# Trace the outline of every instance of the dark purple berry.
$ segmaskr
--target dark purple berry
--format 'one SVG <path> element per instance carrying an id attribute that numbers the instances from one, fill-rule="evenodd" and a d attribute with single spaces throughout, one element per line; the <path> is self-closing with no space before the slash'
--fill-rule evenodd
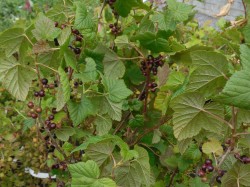
<path id="1" fill-rule="evenodd" d="M 61 25 L 61 29 L 63 29 L 67 27 L 67 25 L 63 24 Z"/>
<path id="2" fill-rule="evenodd" d="M 210 159 L 206 159 L 205 162 L 206 165 L 209 166 L 207 165 L 212 165 L 212 160 Z"/>
<path id="3" fill-rule="evenodd" d="M 211 172 L 215 169 L 214 168 L 212 165 L 208 165 L 207 167 L 207 171 L 210 172 Z"/>
<path id="4" fill-rule="evenodd" d="M 81 42 L 82 42 L 82 36 L 77 35 L 75 40 Z"/>
<path id="5" fill-rule="evenodd" d="M 109 28 L 113 28 L 114 26 L 115 25 L 111 24 L 110 23 Z"/>
<path id="6" fill-rule="evenodd" d="M 54 38 L 54 42 L 55 46 L 59 46 L 60 45 L 57 38 Z"/>
<path id="7" fill-rule="evenodd" d="M 52 130 L 56 128 L 56 124 L 55 123 L 52 123 L 49 125 L 49 129 Z"/>
<path id="8" fill-rule="evenodd" d="M 39 92 L 34 92 L 34 96 L 36 97 L 39 97 Z"/>
<path id="9" fill-rule="evenodd" d="M 44 78 L 41 80 L 41 81 L 43 85 L 47 85 L 48 83 L 48 79 Z"/>
<path id="10" fill-rule="evenodd" d="M 52 164 L 52 169 L 59 169 L 59 164 L 54 164 L 53 166 Z"/>
<path id="11" fill-rule="evenodd" d="M 59 23 L 58 22 L 54 22 L 54 26 L 57 27 L 58 27 Z"/>
<path id="12" fill-rule="evenodd" d="M 81 53 L 81 49 L 79 48 L 74 48 L 74 53 L 76 54 L 80 54 Z"/>
<path id="13" fill-rule="evenodd" d="M 37 107 L 36 110 L 37 113 L 41 113 L 42 112 L 42 108 L 41 107 Z"/>
<path id="14" fill-rule="evenodd" d="M 222 177 L 221 176 L 217 176 L 216 179 L 217 182 L 220 183 L 221 183 L 221 182 Z"/>
<path id="15" fill-rule="evenodd" d="M 80 34 L 79 30 L 75 29 L 73 29 L 72 32 L 73 34 L 78 35 Z"/>
<path id="16" fill-rule="evenodd" d="M 38 114 L 34 113 L 33 114 L 32 112 L 31 117 L 34 119 L 38 118 Z"/>
<path id="17" fill-rule="evenodd" d="M 198 176 L 200 177 L 204 177 L 205 176 L 205 172 L 201 170 L 198 171 Z"/>
<path id="18" fill-rule="evenodd" d="M 45 95 L 45 91 L 44 90 L 40 90 L 39 92 L 39 96 L 42 97 L 46 96 Z"/>
<path id="19" fill-rule="evenodd" d="M 52 113 L 55 114 L 57 113 L 56 108 L 52 108 Z"/>
<path id="20" fill-rule="evenodd" d="M 48 118 L 49 120 L 53 120 L 54 119 L 54 115 L 50 115 Z"/>
<path id="21" fill-rule="evenodd" d="M 207 168 L 207 165 L 205 164 L 203 164 L 201 168 L 202 171 L 206 172 Z"/>

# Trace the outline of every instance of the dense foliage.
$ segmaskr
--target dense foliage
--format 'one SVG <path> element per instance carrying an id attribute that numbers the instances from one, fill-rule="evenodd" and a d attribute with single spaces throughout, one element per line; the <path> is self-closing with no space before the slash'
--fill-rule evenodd
<path id="1" fill-rule="evenodd" d="M 238 18 L 233 24 L 219 21 L 220 32 L 205 24 L 203 28 L 193 19 L 195 14 L 192 6 L 172 0 L 167 0 L 165 6 L 158 8 L 152 1 L 144 3 L 140 0 L 62 0 L 44 13 L 39 13 L 34 20 L 17 24 L 0 34 L 0 81 L 2 85 L 0 91 L 0 187 L 45 185 L 61 187 L 65 186 L 80 187 L 137 187 L 144 186 L 161 187 L 170 186 L 181 187 L 208 186 L 241 187 L 250 186 L 250 133 L 249 129 L 250 119 L 250 47 L 250 27 L 247 12 L 250 3 L 245 1 L 246 15 Z M 25 168 L 31 168 L 37 172 L 48 172 L 52 176 L 56 175 L 56 179 L 37 179 L 25 172 Z"/>

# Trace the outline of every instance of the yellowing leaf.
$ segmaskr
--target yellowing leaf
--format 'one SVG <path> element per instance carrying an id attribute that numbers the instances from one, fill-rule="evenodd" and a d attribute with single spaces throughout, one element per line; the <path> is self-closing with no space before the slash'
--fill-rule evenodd
<path id="1" fill-rule="evenodd" d="M 223 149 L 220 142 L 218 140 L 214 139 L 213 139 L 208 142 L 204 143 L 202 147 L 202 151 L 206 154 L 210 154 L 213 153 L 219 156 L 223 154 Z"/>

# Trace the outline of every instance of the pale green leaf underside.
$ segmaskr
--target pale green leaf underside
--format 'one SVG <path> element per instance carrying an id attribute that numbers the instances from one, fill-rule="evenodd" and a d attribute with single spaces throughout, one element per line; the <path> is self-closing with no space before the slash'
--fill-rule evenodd
<path id="1" fill-rule="evenodd" d="M 223 107 L 216 103 L 211 103 L 204 106 L 205 100 L 201 94 L 197 93 L 187 93 L 179 96 L 172 100 L 171 105 L 174 111 L 173 120 L 174 128 L 173 126 L 175 136 L 179 141 L 184 139 L 191 138 L 199 134 L 202 129 L 212 132 L 217 133 L 221 133 L 222 124 L 220 121 L 216 120 L 214 116 L 219 116 L 217 117 L 223 118 Z"/>
<path id="2" fill-rule="evenodd" d="M 59 66 L 58 72 L 60 76 L 60 84 L 62 84 L 63 95 L 64 101 L 64 102 L 68 102 L 70 98 L 71 93 L 71 89 L 67 73 L 65 73 L 64 69 L 60 67 Z"/>

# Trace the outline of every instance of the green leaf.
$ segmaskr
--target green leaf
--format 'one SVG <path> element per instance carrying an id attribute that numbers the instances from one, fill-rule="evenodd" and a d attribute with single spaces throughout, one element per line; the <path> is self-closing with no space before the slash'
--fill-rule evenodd
<path id="1" fill-rule="evenodd" d="M 191 138 L 199 134 L 202 129 L 219 134 L 222 129 L 222 123 L 216 119 L 218 117 L 223 118 L 224 114 L 222 106 L 214 102 L 204 105 L 205 100 L 201 94 L 197 93 L 185 93 L 175 98 L 171 101 L 171 105 L 174 111 L 175 111 L 173 116 L 174 132 L 175 137 L 180 141 L 189 138 Z"/>
<path id="2" fill-rule="evenodd" d="M 130 95 L 132 94 L 132 91 L 127 88 L 123 80 L 112 79 L 108 77 L 104 77 L 102 81 L 109 99 L 114 102 L 120 102 L 125 99 Z"/>
<path id="3" fill-rule="evenodd" d="M 222 181 L 222 187 L 237 186 L 249 186 L 250 184 L 250 177 L 249 179 L 250 171 L 250 165 L 239 163 L 241 162 L 237 162 L 233 167 L 231 170 L 230 170 L 223 176 Z"/>
<path id="4" fill-rule="evenodd" d="M 24 36 L 24 30 L 20 28 L 12 28 L 7 30 L 2 33 L 1 32 L 0 39 L 0 47 L 4 49 L 5 49 L 5 53 L 7 57 L 9 57 L 14 53 L 18 51 L 25 37 Z"/>
<path id="5" fill-rule="evenodd" d="M 233 74 L 231 78 L 227 81 L 227 83 L 222 92 L 216 99 L 218 101 L 228 105 L 239 107 L 239 108 L 250 109 L 250 74 L 249 70 L 243 70 Z"/>
<path id="6" fill-rule="evenodd" d="M 142 115 L 136 115 L 135 117 L 129 120 L 129 126 L 133 128 L 140 127 L 142 127 L 144 124 L 144 116 Z"/>
<path id="7" fill-rule="evenodd" d="M 241 64 L 242 64 L 244 70 L 248 69 L 249 71 L 250 67 L 250 55 L 249 57 L 250 52 L 250 48 L 246 45 L 241 45 L 240 47 L 240 51 L 241 55 L 240 56 L 241 60 Z"/>
<path id="8" fill-rule="evenodd" d="M 74 135 L 75 133 L 75 132 L 74 128 L 70 127 L 63 127 L 61 128 L 56 130 L 55 133 L 57 138 L 62 141 L 68 141 L 70 136 Z"/>
<path id="9" fill-rule="evenodd" d="M 104 75 L 110 76 L 108 77 L 111 78 L 115 79 L 123 77 L 123 76 L 125 72 L 125 67 L 123 63 L 119 58 L 116 53 L 115 53 L 104 46 L 103 45 L 99 45 L 95 50 L 95 52 L 104 54 L 105 55 L 103 60 L 104 68 Z"/>
<path id="10" fill-rule="evenodd" d="M 107 141 L 103 141 L 95 144 L 90 144 L 85 151 L 88 157 L 95 161 L 98 165 L 99 166 L 101 166 L 111 155 L 115 147 L 115 144 L 111 142 Z"/>
<path id="11" fill-rule="evenodd" d="M 23 101 L 25 100 L 28 94 L 32 81 L 36 75 L 34 72 L 22 65 L 18 62 L 16 60 L 13 56 L 9 58 L 0 58 L 0 80 L 1 80 L 4 87 L 17 99 Z"/>
<path id="12" fill-rule="evenodd" d="M 121 0 L 116 0 L 115 5 L 114 4 L 115 9 L 118 13 L 119 15 L 123 17 L 127 17 L 131 10 L 134 6 L 138 5 L 137 0 L 125 0 L 127 1 Z"/>
<path id="13" fill-rule="evenodd" d="M 110 100 L 106 97 L 104 97 L 102 101 L 101 110 L 104 113 L 102 114 L 106 114 L 107 113 L 113 120 L 120 121 L 122 116 L 122 102 L 118 103 L 116 103 Z"/>
<path id="14" fill-rule="evenodd" d="M 64 51 L 64 58 L 67 65 L 68 66 L 75 70 L 76 71 L 77 71 L 77 67 L 76 63 L 77 63 L 75 54 L 70 50 L 68 49 Z"/>
<path id="15" fill-rule="evenodd" d="M 67 27 L 63 29 L 59 37 L 58 38 L 58 42 L 60 46 L 64 45 L 68 40 L 70 38 L 71 32 L 71 28 L 69 27 Z"/>
<path id="16" fill-rule="evenodd" d="M 96 111 L 95 110 L 95 106 L 94 108 L 93 104 L 90 99 L 86 97 L 82 97 L 81 101 L 79 102 L 69 101 L 68 104 L 69 113 L 72 121 L 73 121 L 74 126 L 76 126 L 80 124 L 85 118 L 91 115 L 94 115 Z"/>
<path id="17" fill-rule="evenodd" d="M 64 101 L 64 102 L 68 102 L 70 98 L 71 93 L 71 89 L 68 76 L 67 74 L 62 67 L 59 67 L 58 71 L 60 78 L 60 84 L 62 84 L 63 95 Z"/>
<path id="18" fill-rule="evenodd" d="M 197 91 L 211 95 L 212 94 L 218 92 L 218 90 L 222 89 L 227 79 L 226 75 L 228 71 L 228 62 L 225 56 L 221 54 L 216 52 L 202 51 L 196 51 L 191 53 L 192 63 L 193 61 L 193 66 L 196 68 L 192 73 L 190 77 L 190 82 L 187 88 L 187 91 Z"/>
<path id="19" fill-rule="evenodd" d="M 189 145 L 189 146 L 183 155 L 183 156 L 185 159 L 194 160 L 198 160 L 200 159 L 202 155 L 200 150 L 199 149 L 198 145 L 192 143 L 192 144 Z"/>
<path id="20" fill-rule="evenodd" d="M 179 141 L 177 142 L 180 153 L 182 154 L 186 151 L 190 144 L 193 145 L 191 144 L 192 140 L 190 137 L 189 139 L 185 139 L 181 141 Z"/>
<path id="21" fill-rule="evenodd" d="M 98 166 L 95 161 L 90 160 L 86 162 L 81 162 L 74 164 L 70 164 L 68 167 L 72 177 L 72 181 L 71 186 L 74 187 L 116 187 L 116 185 L 114 181 L 108 178 L 99 178 L 100 176 L 100 171 Z"/>
<path id="22" fill-rule="evenodd" d="M 101 136 L 109 133 L 109 132 L 112 127 L 112 121 L 110 117 L 106 116 L 104 116 L 98 115 L 94 121 L 93 123 L 96 127 L 97 134 Z"/>
<path id="23" fill-rule="evenodd" d="M 115 172 L 115 179 L 117 183 L 117 185 L 124 187 L 137 187 L 144 186 L 148 187 L 151 186 L 152 182 L 150 172 L 149 156 L 146 150 L 136 145 L 134 150 L 138 152 L 140 156 L 136 159 L 127 164 L 117 168 Z"/>
<path id="24" fill-rule="evenodd" d="M 157 34 L 150 32 L 144 32 L 146 33 L 139 34 L 132 38 L 135 40 L 139 40 L 141 45 L 145 48 L 151 50 L 151 51 L 156 53 L 161 52 L 170 52 L 171 50 L 169 44 L 169 42 L 167 40 L 167 36 L 163 38 L 160 34 L 159 31 Z"/>
<path id="25" fill-rule="evenodd" d="M 229 154 L 224 161 L 221 166 L 221 170 L 222 169 L 227 171 L 230 170 L 237 161 L 237 160 L 234 156 L 234 154 Z"/>
<path id="26" fill-rule="evenodd" d="M 87 82 L 95 81 L 97 77 L 98 74 L 96 69 L 96 65 L 95 61 L 91 58 L 86 58 L 86 65 L 84 71 L 80 73 L 75 75 L 75 77 L 80 79 L 81 80 L 86 83 Z"/>
<path id="27" fill-rule="evenodd" d="M 178 163 L 179 159 L 174 155 L 170 157 L 165 160 L 165 161 L 167 165 L 170 169 L 176 169 L 178 167 Z"/>
<path id="28" fill-rule="evenodd" d="M 188 19 L 190 14 L 192 11 L 192 6 L 182 3 L 178 2 L 175 0 L 167 0 L 168 8 L 165 12 L 161 13 L 158 12 L 152 16 L 151 20 L 158 23 L 158 25 L 159 29 L 166 30 L 170 30 L 174 31 L 176 28 L 177 24 L 187 20 Z"/>
<path id="29" fill-rule="evenodd" d="M 89 11 L 84 3 L 77 2 L 76 5 L 76 12 L 74 28 L 79 29 L 92 29 L 96 24 L 96 20 L 97 20 L 92 12 L 93 11 Z"/>
<path id="30" fill-rule="evenodd" d="M 59 84 L 59 86 L 57 90 L 56 97 L 56 110 L 59 111 L 64 107 L 66 103 L 64 99 L 63 89 L 61 84 Z"/>
<path id="31" fill-rule="evenodd" d="M 209 185 L 201 181 L 201 178 L 197 177 L 195 177 L 195 178 L 190 180 L 189 182 L 189 186 L 192 187 L 209 187 Z"/>
<path id="32" fill-rule="evenodd" d="M 158 109 L 158 110 L 162 111 L 162 115 L 165 115 L 167 110 L 169 106 L 169 103 L 171 99 L 171 94 L 170 92 L 166 92 L 159 90 L 161 91 L 157 92 L 157 96 L 156 96 L 154 104 L 154 108 Z"/>
<path id="33" fill-rule="evenodd" d="M 166 88 L 174 91 L 181 87 L 181 85 L 183 85 L 185 79 L 185 75 L 181 72 L 178 72 L 174 71 L 170 73 L 167 80 L 166 84 L 164 85 L 164 89 L 166 86 Z"/>
<path id="34" fill-rule="evenodd" d="M 114 41 L 117 47 L 122 48 L 130 46 L 129 45 L 129 40 L 127 35 L 124 35 L 116 37 L 116 39 Z"/>
<path id="35" fill-rule="evenodd" d="M 223 153 L 223 149 L 220 142 L 218 140 L 214 139 L 210 140 L 209 142 L 205 142 L 202 146 L 202 150 L 205 154 L 209 155 L 213 153 L 217 155 L 217 156 L 221 156 Z"/>
<path id="36" fill-rule="evenodd" d="M 54 38 L 57 38 L 61 32 L 61 29 L 58 28 L 54 26 L 54 22 L 41 13 L 38 16 L 38 17 L 35 24 L 35 29 L 33 30 L 32 31 L 33 34 L 38 41 L 43 40 L 55 41 L 54 40 Z"/>

